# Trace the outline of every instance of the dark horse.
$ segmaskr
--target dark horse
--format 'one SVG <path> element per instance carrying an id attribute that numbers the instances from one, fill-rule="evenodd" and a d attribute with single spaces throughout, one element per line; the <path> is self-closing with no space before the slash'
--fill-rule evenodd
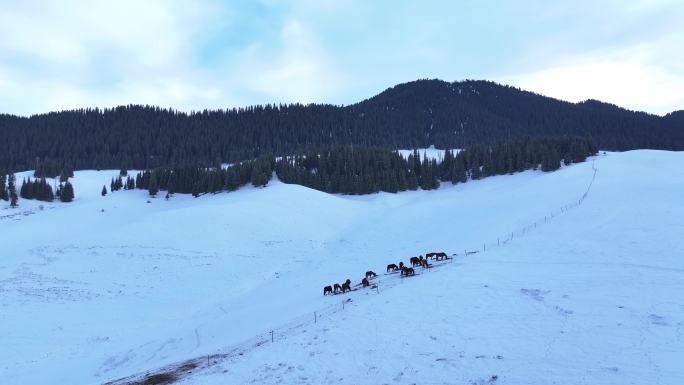
<path id="1" fill-rule="evenodd" d="M 413 268 L 405 267 L 406 268 L 402 269 L 401 275 L 403 275 L 410 276 L 415 275 L 415 271 Z"/>
<path id="2" fill-rule="evenodd" d="M 395 264 L 391 264 L 387 265 L 387 272 L 393 271 L 397 271 L 399 269 L 397 265 Z"/>
<path id="3" fill-rule="evenodd" d="M 335 285 L 334 283 L 334 293 L 339 293 L 337 292 L 342 291 L 342 286 L 340 284 L 336 283 Z"/>
<path id="4" fill-rule="evenodd" d="M 371 271 L 367 271 L 365 274 L 366 278 L 378 277 L 377 276 L 377 274 L 375 272 Z"/>
<path id="5" fill-rule="evenodd" d="M 421 262 L 421 267 L 425 268 L 429 268 L 430 266 L 427 259 L 422 259 Z"/>
<path id="6" fill-rule="evenodd" d="M 369 282 L 367 278 L 363 278 L 361 282 L 363 287 L 367 287 L 369 286 Z"/>
<path id="7" fill-rule="evenodd" d="M 342 283 L 342 293 L 345 293 L 347 291 L 351 291 L 351 289 L 350 284 L 351 286 L 351 282 L 348 278 L 343 285 Z"/>
<path id="8" fill-rule="evenodd" d="M 420 265 L 421 263 L 419 258 L 417 257 L 411 257 L 410 260 L 410 264 L 411 262 L 412 266 Z"/>
<path id="9" fill-rule="evenodd" d="M 324 289 L 324 296 L 328 294 L 333 294 L 333 290 L 332 286 L 325 286 Z"/>
<path id="10" fill-rule="evenodd" d="M 426 254 L 426 258 L 435 258 L 436 260 L 447 259 L 448 259 L 448 257 L 446 253 L 442 252 L 431 252 L 433 253 L 428 253 Z"/>

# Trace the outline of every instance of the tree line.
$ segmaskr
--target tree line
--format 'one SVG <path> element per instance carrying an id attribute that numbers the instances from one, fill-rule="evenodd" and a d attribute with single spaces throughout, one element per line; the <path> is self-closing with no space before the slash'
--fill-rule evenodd
<path id="1" fill-rule="evenodd" d="M 590 137 L 543 137 L 539 138 L 527 138 L 490 145 L 475 145 L 459 151 L 446 150 L 442 159 L 431 159 L 415 150 L 405 158 L 397 152 L 381 148 L 352 146 L 333 146 L 310 151 L 306 154 L 286 157 L 263 156 L 252 160 L 235 163 L 226 167 L 210 168 L 194 166 L 172 167 L 159 167 L 138 173 L 131 185 L 139 189 L 146 189 L 152 197 L 165 190 L 167 199 L 175 193 L 188 193 L 194 196 L 223 191 L 233 191 L 249 183 L 257 187 L 264 186 L 269 182 L 274 172 L 282 182 L 301 185 L 329 193 L 352 194 L 367 194 L 381 191 L 393 193 L 401 191 L 422 189 L 427 190 L 437 189 L 444 182 L 455 184 L 497 175 L 509 174 L 530 169 L 539 169 L 546 172 L 557 170 L 562 163 L 567 165 L 585 161 L 587 157 L 597 153 L 597 147 Z"/>
<path id="2" fill-rule="evenodd" d="M 51 202 L 57 199 L 63 202 L 72 202 L 74 198 L 74 190 L 72 185 L 67 179 L 61 180 L 54 192 L 52 187 L 44 177 L 31 180 L 30 177 L 24 179 L 19 190 L 19 194 L 17 194 L 16 181 L 16 176 L 12 173 L 8 174 L 0 173 L 0 201 L 5 201 L 10 203 L 10 207 L 17 207 L 19 204 L 19 198 L 30 200 L 35 200 Z"/>
<path id="3" fill-rule="evenodd" d="M 186 164 L 211 167 L 267 156 L 302 155 L 314 150 L 337 146 L 376 147 L 392 150 L 400 148 L 420 148 L 432 145 L 442 149 L 490 145 L 532 136 L 591 136 L 596 144 L 604 150 L 623 150 L 641 148 L 684 150 L 684 123 L 679 112 L 662 117 L 628 110 L 596 101 L 569 103 L 486 81 L 467 81 L 450 83 L 436 80 L 422 80 L 396 86 L 360 103 L 344 106 L 310 104 L 264 105 L 224 110 L 206 110 L 187 113 L 155 107 L 134 105 L 105 109 L 83 109 L 42 114 L 26 117 L 0 114 L 0 132 L 4 140 L 13 145 L 0 148 L 0 170 L 36 170 L 35 177 L 70 176 L 71 170 L 128 168 L 149 169 Z"/>

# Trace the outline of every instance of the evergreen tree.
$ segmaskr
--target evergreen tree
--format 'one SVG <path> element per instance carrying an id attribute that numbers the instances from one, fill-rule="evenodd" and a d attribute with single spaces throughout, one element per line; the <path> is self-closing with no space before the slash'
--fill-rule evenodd
<path id="1" fill-rule="evenodd" d="M 101 194 L 103 197 L 107 195 L 107 190 L 105 185 L 104 184 L 101 192 Z"/>
<path id="2" fill-rule="evenodd" d="M 16 191 L 16 185 L 15 187 L 16 178 L 14 174 L 9 174 L 8 181 L 8 193 L 10 202 L 10 206 L 13 208 L 18 206 L 18 197 Z"/>
<path id="3" fill-rule="evenodd" d="M 159 188 L 156 173 L 151 173 L 149 180 L 148 192 L 151 197 L 155 197 L 158 192 L 159 192 Z"/>
<path id="4" fill-rule="evenodd" d="M 19 194 L 21 198 L 26 199 L 33 199 L 33 184 L 31 181 L 30 176 L 29 179 L 24 178 L 24 179 L 20 188 L 20 192 Z"/>
<path id="5" fill-rule="evenodd" d="M 60 191 L 59 197 L 62 202 L 72 202 L 75 197 L 73 187 L 70 182 L 67 181 L 61 186 Z"/>
<path id="6" fill-rule="evenodd" d="M 8 194 L 6 182 L 7 178 L 6 174 L 0 172 L 0 200 L 7 201 L 9 200 L 9 194 Z"/>

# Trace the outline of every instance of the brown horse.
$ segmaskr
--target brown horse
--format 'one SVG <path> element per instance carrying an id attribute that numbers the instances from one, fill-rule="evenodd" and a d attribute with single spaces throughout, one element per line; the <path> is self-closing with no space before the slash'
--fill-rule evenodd
<path id="1" fill-rule="evenodd" d="M 405 267 L 402 270 L 401 275 L 409 276 L 411 275 L 415 275 L 415 271 L 413 268 Z"/>
<path id="2" fill-rule="evenodd" d="M 363 287 L 367 287 L 369 286 L 369 282 L 367 278 L 363 278 L 361 282 Z"/>
<path id="3" fill-rule="evenodd" d="M 428 265 L 428 261 L 427 259 L 423 259 L 422 261 L 421 259 L 421 267 L 426 268 L 430 267 L 429 263 Z"/>
<path id="4" fill-rule="evenodd" d="M 348 280 L 343 284 L 342 285 L 342 292 L 343 294 L 347 292 L 347 291 L 351 291 L 351 289 L 350 284 L 351 284 L 350 280 Z"/>
<path id="5" fill-rule="evenodd" d="M 371 271 L 367 271 L 365 274 L 366 278 L 370 278 L 377 277 L 377 274 L 375 272 Z"/>
<path id="6" fill-rule="evenodd" d="M 342 286 L 340 284 L 336 283 L 335 285 L 334 283 L 334 292 L 335 294 L 339 292 L 340 291 L 342 291 Z"/>
<path id="7" fill-rule="evenodd" d="M 404 264 L 403 262 L 399 262 L 399 270 L 403 270 L 404 268 Z"/>
<path id="8" fill-rule="evenodd" d="M 387 272 L 393 271 L 397 271 L 399 269 L 397 265 L 395 264 L 391 264 L 387 265 Z"/>
<path id="9" fill-rule="evenodd" d="M 443 252 L 432 252 L 426 254 L 426 258 L 435 258 L 436 260 L 447 259 L 448 259 L 447 254 Z"/>
<path id="10" fill-rule="evenodd" d="M 333 294 L 333 290 L 332 286 L 325 286 L 324 289 L 324 296 L 328 294 L 332 295 Z"/>
<path id="11" fill-rule="evenodd" d="M 411 262 L 412 266 L 420 265 L 420 259 L 417 257 L 411 257 L 410 260 L 410 264 Z"/>

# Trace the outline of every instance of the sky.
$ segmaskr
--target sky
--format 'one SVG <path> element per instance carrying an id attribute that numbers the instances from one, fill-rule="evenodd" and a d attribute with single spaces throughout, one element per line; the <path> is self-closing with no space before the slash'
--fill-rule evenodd
<path id="1" fill-rule="evenodd" d="M 107 1 L 57 0 L 0 1 L 0 113 L 24 115 L 67 109 L 135 104 L 157 105 L 186 111 L 288 102 L 347 104 L 358 102 L 399 83 L 425 78 L 448 80 L 486 79 L 574 102 L 591 98 L 661 115 L 684 107 L 684 3 L 680 0 L 573 0 L 448 1 L 292 0 L 230 0 L 125 0 Z"/>

